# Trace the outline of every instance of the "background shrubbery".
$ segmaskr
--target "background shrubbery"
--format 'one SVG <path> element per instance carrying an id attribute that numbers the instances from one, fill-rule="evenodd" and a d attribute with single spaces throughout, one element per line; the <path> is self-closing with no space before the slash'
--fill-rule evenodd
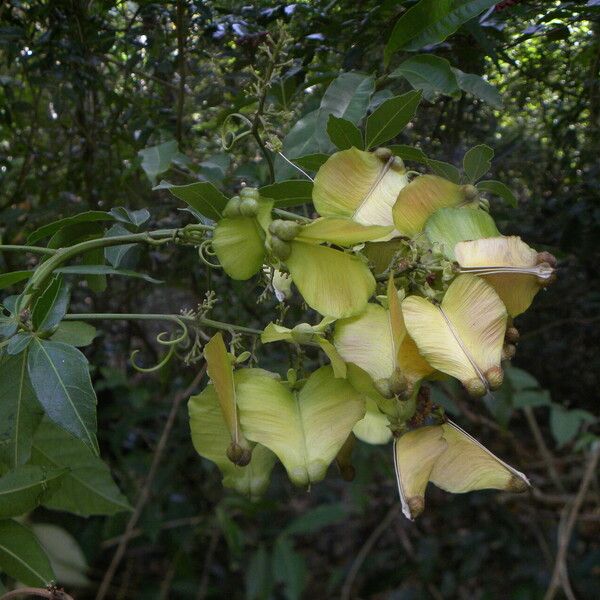
<path id="1" fill-rule="evenodd" d="M 149 502 L 109 594 L 110 598 L 266 598 L 272 588 L 275 598 L 336 598 L 352 589 L 360 598 L 542 598 L 553 570 L 561 513 L 578 489 L 597 411 L 600 359 L 597 326 L 600 304 L 599 253 L 600 2 L 523 1 L 470 21 L 434 51 L 461 72 L 485 76 L 499 91 L 503 103 L 486 87 L 487 102 L 448 86 L 435 87 L 397 143 L 419 146 L 430 157 L 459 165 L 467 148 L 485 143 L 496 150 L 491 175 L 509 185 L 518 197 L 517 209 L 497 199 L 491 210 L 504 232 L 521 235 L 536 248 L 552 250 L 560 260 L 559 280 L 536 299 L 533 309 L 517 321 L 522 340 L 507 381 L 493 405 L 467 403 L 456 388 L 438 399 L 494 451 L 531 475 L 536 493 L 517 499 L 486 493 L 452 497 L 432 489 L 427 513 L 414 525 L 400 518 L 389 448 L 362 447 L 356 459 L 358 478 L 350 485 L 332 476 L 307 494 L 291 488 L 279 468 L 267 497 L 255 505 L 221 489 L 217 470 L 194 453 L 183 409 Z M 41 224 L 88 209 L 151 207 L 152 225 L 167 227 L 189 222 L 168 191 L 151 191 L 148 148 L 161 144 L 159 175 L 180 184 L 206 178 L 231 195 L 242 181 L 254 186 L 268 181 L 267 167 L 249 136 L 224 153 L 219 131 L 228 114 L 252 109 L 249 68 L 261 68 L 260 42 L 283 21 L 291 38 L 286 74 L 268 97 L 271 132 L 282 139 L 296 121 L 318 106 L 326 86 L 343 71 L 382 73 L 383 46 L 397 18 L 411 2 L 352 1 L 281 4 L 266 2 L 93 2 L 8 0 L 0 8 L 0 224 L 3 243 L 24 243 L 28 233 Z M 126 362 L 132 348 L 141 348 L 148 363 L 158 358 L 153 324 L 109 323 L 88 353 L 99 400 L 99 441 L 125 494 L 135 502 L 173 396 L 190 380 L 194 370 L 174 362 L 154 377 L 133 373 Z M 246 286 L 205 270 L 192 251 L 163 248 L 123 257 L 122 267 L 141 265 L 166 282 L 154 288 L 136 280 L 110 280 L 108 295 L 81 288 L 74 295 L 83 310 L 101 312 L 174 312 L 199 304 L 211 280 L 220 300 L 216 309 L 221 319 L 263 328 L 265 305 L 256 305 Z M 579 515 L 569 552 L 570 580 L 578 598 L 595 598 L 600 585 L 600 485 L 596 476 Z M 89 584 L 77 597 L 92 597 L 128 517 L 83 519 L 43 509 L 33 519 L 59 525 L 78 539 L 89 565 Z M 265 366 L 279 371 L 287 360 L 279 348 L 265 347 Z M 1 272 L 21 268 L 19 255 L 0 255 Z M 390 83 L 396 94 L 412 89 L 405 78 Z M 400 52 L 391 59 L 392 69 L 411 55 Z"/>

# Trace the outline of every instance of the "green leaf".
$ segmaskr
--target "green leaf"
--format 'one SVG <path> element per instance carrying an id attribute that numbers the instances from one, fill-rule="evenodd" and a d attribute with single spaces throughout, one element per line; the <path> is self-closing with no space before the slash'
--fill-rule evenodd
<path id="1" fill-rule="evenodd" d="M 491 168 L 491 160 L 494 156 L 494 152 L 492 148 L 484 144 L 473 147 L 467 151 L 463 159 L 463 168 L 470 183 L 474 183 L 484 175 Z"/>
<path id="2" fill-rule="evenodd" d="M 60 487 L 61 479 L 66 475 L 67 469 L 55 470 L 50 470 L 34 465 L 26 465 L 17 467 L 0 478 L 0 519 L 19 516 L 33 510 L 54 493 Z"/>
<path id="3" fill-rule="evenodd" d="M 79 275 L 109 275 L 122 276 L 142 279 L 150 283 L 159 284 L 164 282 L 154 278 L 147 274 L 134 271 L 127 269 L 118 269 L 105 265 L 70 265 L 72 266 L 63 267 L 56 269 L 55 272 L 64 274 Z"/>
<path id="4" fill-rule="evenodd" d="M 421 98 L 421 91 L 412 91 L 400 96 L 396 96 L 384 102 L 367 118 L 365 135 L 366 141 L 366 147 L 369 148 L 387 141 L 398 135 L 413 117 L 420 102 Z"/>
<path id="5" fill-rule="evenodd" d="M 354 146 L 359 149 L 363 149 L 364 145 L 360 130 L 352 122 L 345 119 L 336 117 L 332 113 L 327 122 L 327 132 L 332 143 L 340 150 L 348 149 Z"/>
<path id="6" fill-rule="evenodd" d="M 159 185 L 153 188 L 153 190 L 167 189 L 172 194 L 179 199 L 184 201 L 193 209 L 211 220 L 216 221 L 222 217 L 222 212 L 229 199 L 210 182 L 200 182 L 179 186 L 171 184 L 165 181 L 161 181 Z"/>
<path id="7" fill-rule="evenodd" d="M 429 167 L 435 174 L 445 178 L 455 183 L 459 184 L 461 178 L 459 169 L 453 165 L 439 160 L 428 159 L 426 163 Z"/>
<path id="8" fill-rule="evenodd" d="M 11 577 L 29 586 L 46 587 L 56 578 L 46 555 L 33 533 L 28 528 L 13 520 L 0 520 L 0 570 L 4 572 Z"/>
<path id="9" fill-rule="evenodd" d="M 389 148 L 393 153 L 394 155 L 399 157 L 404 160 L 407 160 L 424 164 L 428 164 L 428 159 L 424 152 L 417 148 L 411 146 L 399 144 L 397 145 L 390 145 Z"/>
<path id="10" fill-rule="evenodd" d="M 15 468 L 29 460 L 33 435 L 41 420 L 43 413 L 36 399 L 29 377 L 27 369 L 27 351 L 16 356 L 6 357 L 0 360 L 0 461 L 11 468 Z"/>
<path id="11" fill-rule="evenodd" d="M 28 372 L 38 400 L 51 420 L 83 441 L 98 455 L 98 447 L 96 436 L 96 397 L 90 379 L 88 362 L 84 355 L 77 349 L 64 343 L 37 339 L 36 337 L 30 346 L 28 358 Z"/>
<path id="12" fill-rule="evenodd" d="M 550 428 L 558 446 L 562 446 L 571 441 L 576 435 L 583 422 L 592 422 L 597 421 L 595 417 L 586 411 L 580 410 L 566 410 L 563 406 L 553 403 L 550 415 Z"/>
<path id="13" fill-rule="evenodd" d="M 270 555 L 262 543 L 252 555 L 248 564 L 245 577 L 246 585 L 246 596 L 247 600 L 268 600 L 271 596 L 273 585 L 273 581 Z"/>
<path id="14" fill-rule="evenodd" d="M 386 65 L 389 64 L 390 59 L 393 54 L 402 48 L 406 47 L 412 40 L 418 39 L 429 27 L 448 15 L 453 4 L 453 0 L 422 0 L 403 13 L 395 25 L 384 49 L 384 61 Z"/>
<path id="15" fill-rule="evenodd" d="M 319 108 L 309 113 L 299 120 L 285 137 L 283 147 L 283 153 L 287 158 L 293 159 L 314 153 L 330 152 L 333 148 L 327 133 L 327 124 L 330 115 L 344 119 L 356 124 L 364 117 L 374 90 L 374 78 L 356 73 L 341 73 L 328 87 L 323 97 Z"/>
<path id="16" fill-rule="evenodd" d="M 34 306 L 32 313 L 32 321 L 35 331 L 48 331 L 55 327 L 62 319 L 66 313 L 69 304 L 70 296 L 70 292 L 68 287 L 64 282 L 62 276 L 55 276 L 38 299 Z"/>
<path id="17" fill-rule="evenodd" d="M 30 333 L 25 333 L 21 332 L 11 337 L 7 346 L 6 349 L 7 354 L 11 355 L 15 355 L 19 354 L 24 351 L 32 340 L 34 336 Z"/>
<path id="18" fill-rule="evenodd" d="M 115 207 L 108 212 L 117 220 L 124 223 L 139 227 L 145 223 L 150 219 L 150 212 L 145 208 L 137 210 L 133 210 L 123 207 Z"/>
<path id="19" fill-rule="evenodd" d="M 508 186 L 499 181 L 493 180 L 485 180 L 477 183 L 478 190 L 491 193 L 500 197 L 507 202 L 509 206 L 516 208 L 518 204 L 518 200 Z"/>
<path id="20" fill-rule="evenodd" d="M 34 523 L 31 528 L 34 534 L 47 554 L 52 568 L 56 575 L 56 579 L 64 586 L 82 588 L 88 586 L 90 582 L 86 575 L 88 568 L 84 553 L 73 536 L 64 529 L 55 525 L 46 523 Z"/>
<path id="21" fill-rule="evenodd" d="M 524 390 L 514 393 L 512 397 L 512 403 L 515 408 L 547 406 L 551 405 L 551 400 L 550 393 L 546 390 L 538 389 L 540 390 Z"/>
<path id="22" fill-rule="evenodd" d="M 92 326 L 84 322 L 78 321 L 62 321 L 55 332 L 50 338 L 50 340 L 67 344 L 78 347 L 84 347 L 90 345 L 96 337 L 97 333 L 96 329 Z"/>
<path id="23" fill-rule="evenodd" d="M 494 86 L 478 75 L 463 72 L 457 68 L 453 68 L 459 87 L 466 92 L 486 102 L 496 108 L 502 108 L 503 104 L 502 97 L 496 87 Z"/>
<path id="24" fill-rule="evenodd" d="M 273 569 L 275 580 L 283 584 L 284 588 L 284 595 L 287 600 L 301 600 L 304 589 L 306 578 L 306 565 L 302 556 L 295 551 L 292 541 L 286 536 L 280 536 L 275 543 L 273 554 Z"/>
<path id="25" fill-rule="evenodd" d="M 460 91 L 456 75 L 453 71 L 450 64 L 446 59 L 436 56 L 428 54 L 421 54 L 412 57 L 403 62 L 400 66 L 391 73 L 390 77 L 404 77 L 416 89 L 422 90 L 424 97 L 429 100 L 433 100 L 438 93 L 452 97 L 460 96 Z"/>
<path id="26" fill-rule="evenodd" d="M 23 270 L 19 271 L 15 271 L 7 273 L 0 274 L 0 289 L 4 289 L 22 281 L 29 279 L 33 274 L 34 270 Z"/>
<path id="27" fill-rule="evenodd" d="M 497 0 L 462 0 L 458 2 L 451 0 L 422 0 L 403 14 L 396 24 L 386 45 L 384 53 L 385 63 L 389 63 L 392 54 L 401 49 L 412 51 L 417 50 L 426 46 L 439 43 L 455 32 L 460 26 L 497 3 Z"/>
<path id="28" fill-rule="evenodd" d="M 87 211 L 76 215 L 58 220 L 39 228 L 30 234 L 27 239 L 27 244 L 34 244 L 38 241 L 51 236 L 62 228 L 73 224 L 90 222 L 105 221 L 113 221 L 114 217 L 107 212 L 103 211 Z"/>
<path id="29" fill-rule="evenodd" d="M 296 158 L 293 159 L 293 162 L 302 168 L 311 171 L 316 171 L 326 162 L 329 157 L 329 154 L 319 153 L 315 153 Z"/>
<path id="30" fill-rule="evenodd" d="M 301 515 L 292 521 L 284 530 L 283 534 L 294 535 L 305 535 L 315 533 L 325 527 L 343 520 L 347 515 L 347 511 L 343 504 L 338 503 L 336 504 L 328 504 L 319 506 Z"/>
<path id="31" fill-rule="evenodd" d="M 179 158 L 179 153 L 177 141 L 172 140 L 167 142 L 140 150 L 138 154 L 142 161 L 140 165 L 153 185 L 157 176 L 169 169 L 173 160 Z"/>
<path id="32" fill-rule="evenodd" d="M 63 227 L 53 234 L 46 246 L 53 249 L 70 246 L 88 240 L 102 237 L 104 232 L 104 225 L 99 222 L 84 222 L 82 223 L 73 223 Z"/>
<path id="33" fill-rule="evenodd" d="M 312 198 L 313 182 L 305 180 L 287 180 L 265 186 L 260 189 L 261 197 L 274 200 L 274 207 L 278 207 L 282 208 L 295 206 L 312 202 Z"/>
<path id="34" fill-rule="evenodd" d="M 48 420 L 44 420 L 39 427 L 33 439 L 31 463 L 51 469 L 69 468 L 68 474 L 63 478 L 61 488 L 43 504 L 48 508 L 66 511 L 82 516 L 101 515 L 110 515 L 131 509 L 129 504 L 112 479 L 109 467 L 99 457 L 95 456 L 85 444 Z"/>
<path id="35" fill-rule="evenodd" d="M 124 244 L 116 246 L 109 246 L 104 248 L 104 257 L 115 269 L 124 268 L 132 268 L 136 266 L 139 253 L 138 245 L 134 243 Z M 131 234 L 128 229 L 117 223 L 110 228 L 106 233 L 106 237 L 116 237 Z M 103 264 L 105 260 L 101 260 L 99 264 Z"/>
<path id="36" fill-rule="evenodd" d="M 529 373 L 523 370 L 513 366 L 510 366 L 505 369 L 505 375 L 512 388 L 519 391 L 524 390 L 536 389 L 540 388 L 538 381 Z"/>

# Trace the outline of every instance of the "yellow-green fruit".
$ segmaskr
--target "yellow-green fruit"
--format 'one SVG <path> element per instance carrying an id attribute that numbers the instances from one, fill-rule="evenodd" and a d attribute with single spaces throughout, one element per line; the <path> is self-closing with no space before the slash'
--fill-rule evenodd
<path id="1" fill-rule="evenodd" d="M 479 192 L 477 188 L 470 184 L 463 185 L 461 189 L 466 202 L 473 202 L 479 198 Z"/>
<path id="2" fill-rule="evenodd" d="M 292 339 L 299 344 L 304 343 L 310 342 L 314 336 L 314 332 L 313 328 L 310 324 L 306 323 L 301 323 L 292 328 Z"/>
<path id="3" fill-rule="evenodd" d="M 241 200 L 239 196 L 233 196 L 227 203 L 223 211 L 223 216 L 231 218 L 232 217 L 240 216 L 240 210 Z"/>
<path id="4" fill-rule="evenodd" d="M 292 247 L 289 243 L 274 235 L 273 235 L 271 239 L 271 245 L 272 251 L 275 257 L 282 261 L 287 260 L 291 254 Z"/>
<path id="5" fill-rule="evenodd" d="M 276 236 L 284 241 L 291 241 L 301 232 L 301 225 L 295 222 L 278 219 L 271 222 L 269 226 L 269 230 L 271 234 Z"/>
<path id="6" fill-rule="evenodd" d="M 379 158 L 384 161 L 388 161 L 392 156 L 393 154 L 391 150 L 387 148 L 383 147 L 379 148 L 377 148 L 374 152 L 375 156 Z"/>
<path id="7" fill-rule="evenodd" d="M 251 217 L 256 216 L 259 207 L 257 199 L 247 197 L 241 199 L 241 201 L 239 209 L 242 216 Z"/>
<path id="8" fill-rule="evenodd" d="M 469 380 L 464 383 L 466 389 L 470 396 L 475 397 L 481 397 L 485 395 L 487 391 L 485 384 L 478 378 L 474 378 Z"/>
<path id="9" fill-rule="evenodd" d="M 240 190 L 239 194 L 242 200 L 249 199 L 254 200 L 258 202 L 260 198 L 259 189 L 252 187 L 245 187 Z"/>
<path id="10" fill-rule="evenodd" d="M 504 377 L 504 373 L 501 367 L 492 367 L 485 372 L 485 376 L 492 390 L 498 389 L 502 384 Z"/>

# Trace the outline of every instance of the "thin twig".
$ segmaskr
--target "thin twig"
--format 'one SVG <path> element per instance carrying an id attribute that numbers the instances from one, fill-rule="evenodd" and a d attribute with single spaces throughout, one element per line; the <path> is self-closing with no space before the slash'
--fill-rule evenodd
<path id="1" fill-rule="evenodd" d="M 350 600 L 353 584 L 365 560 L 381 536 L 400 512 L 401 506 L 399 503 L 395 503 L 389 510 L 378 526 L 372 532 L 360 549 L 353 562 L 344 582 L 341 593 L 341 600 Z"/>
<path id="2" fill-rule="evenodd" d="M 215 552 L 217 548 L 221 533 L 220 529 L 214 529 L 211 535 L 204 561 L 200 583 L 197 594 L 196 600 L 204 600 L 207 595 L 210 571 L 210 567 L 212 563 Z"/>
<path id="3" fill-rule="evenodd" d="M 126 529 L 100 585 L 97 595 L 95 600 L 103 600 L 106 596 L 116 572 L 122 560 L 137 523 L 150 496 L 152 486 L 162 459 L 182 401 L 191 395 L 206 373 L 206 365 L 205 364 L 187 388 L 175 396 L 166 422 L 154 454 L 148 475 L 141 491 L 134 510 L 127 524 Z"/>
<path id="4" fill-rule="evenodd" d="M 558 490 L 564 493 L 565 489 L 554 463 L 554 458 L 547 446 L 544 440 L 543 436 L 535 418 L 535 416 L 531 407 L 524 407 L 523 410 L 529 427 L 533 435 L 540 454 L 545 462 L 547 466 L 549 474 L 554 484 Z"/>
<path id="5" fill-rule="evenodd" d="M 176 24 L 179 72 L 179 86 L 177 98 L 177 111 L 176 134 L 176 138 L 179 144 L 181 144 L 183 133 L 184 102 L 185 98 L 186 70 L 186 42 L 185 19 L 185 3 L 181 0 L 177 0 Z"/>
<path id="6" fill-rule="evenodd" d="M 559 527 L 558 546 L 558 550 L 550 584 L 543 600 L 553 600 L 560 586 L 568 598 L 574 598 L 570 585 L 568 577 L 567 560 L 567 551 L 578 514 L 584 502 L 585 497 L 597 467 L 600 456 L 600 443 L 596 442 L 592 448 L 581 482 L 580 486 L 570 511 L 566 507 L 561 519 L 561 527 Z"/>
<path id="7" fill-rule="evenodd" d="M 51 590 L 39 588 L 24 587 L 8 592 L 0 597 L 0 600 L 9 600 L 14 598 L 18 598 L 25 595 L 34 596 L 51 600 L 74 600 L 73 597 L 61 590 Z"/>

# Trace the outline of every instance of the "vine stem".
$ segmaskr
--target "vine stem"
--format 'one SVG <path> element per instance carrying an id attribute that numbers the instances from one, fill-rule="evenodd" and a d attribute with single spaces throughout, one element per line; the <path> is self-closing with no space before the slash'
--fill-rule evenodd
<path id="1" fill-rule="evenodd" d="M 276 215 L 290 219 L 297 220 L 308 223 L 311 222 L 311 219 L 295 213 L 274 207 L 273 211 Z"/>
<path id="2" fill-rule="evenodd" d="M 204 364 L 189 386 L 182 391 L 175 395 L 168 417 L 155 450 L 149 472 L 141 490 L 133 512 L 126 526 L 125 531 L 97 592 L 96 600 L 103 600 L 107 594 L 117 570 L 125 554 L 129 542 L 132 537 L 140 517 L 150 497 L 152 486 L 162 460 L 182 401 L 192 394 L 205 375 L 207 366 Z"/>
<path id="3" fill-rule="evenodd" d="M 33 299 L 35 292 L 41 288 L 59 266 L 78 255 L 94 249 L 121 245 L 131 243 L 161 244 L 171 240 L 175 241 L 178 235 L 188 230 L 212 230 L 211 226 L 198 224 L 181 229 L 166 229 L 147 232 L 100 238 L 84 241 L 69 247 L 61 248 L 55 251 L 49 259 L 38 266 L 25 288 L 19 308 L 19 312 L 28 308 Z"/>
<path id="4" fill-rule="evenodd" d="M 232 324 L 201 317 L 171 314 L 150 313 L 79 313 L 77 314 L 66 314 L 64 320 L 78 321 L 97 320 L 144 320 L 155 321 L 159 320 L 168 321 L 176 323 L 181 321 L 193 323 L 198 323 L 213 328 L 228 331 L 235 331 L 252 335 L 262 335 L 262 330 Z"/>
<path id="5" fill-rule="evenodd" d="M 0 252 L 6 251 L 11 252 L 28 252 L 42 254 L 52 255 L 56 254 L 58 250 L 49 248 L 33 246 L 21 245 L 8 245 L 0 244 Z"/>

